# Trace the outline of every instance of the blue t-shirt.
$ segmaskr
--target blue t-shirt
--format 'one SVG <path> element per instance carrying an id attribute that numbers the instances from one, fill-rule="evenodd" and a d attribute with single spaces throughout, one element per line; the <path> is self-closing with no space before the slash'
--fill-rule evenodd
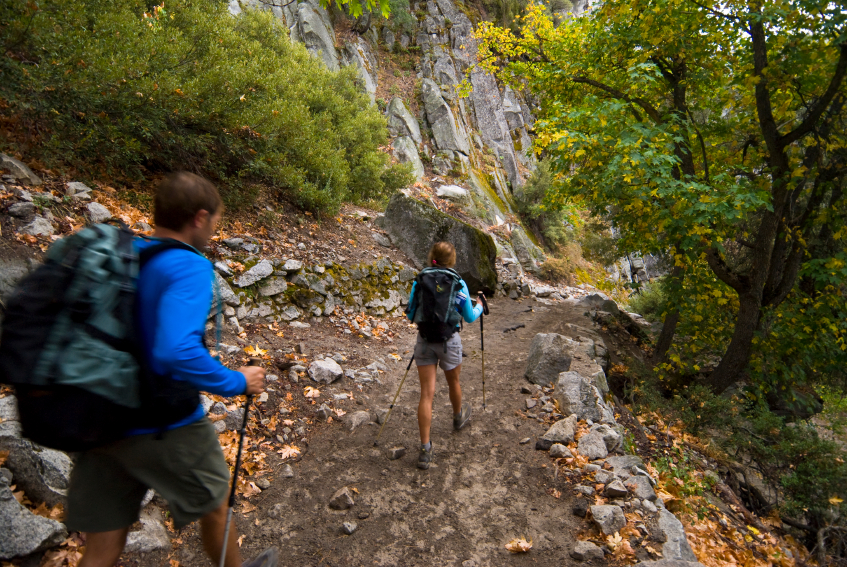
<path id="1" fill-rule="evenodd" d="M 144 355 L 154 372 L 191 383 L 200 390 L 227 397 L 242 394 L 246 391 L 246 380 L 242 373 L 228 369 L 212 357 L 202 342 L 213 296 L 214 274 L 212 264 L 204 257 L 188 250 L 174 249 L 158 253 L 139 274 L 136 313 Z M 199 404 L 194 413 L 166 429 L 174 429 L 195 422 L 204 416 L 203 406 Z M 158 241 L 138 238 L 134 244 L 139 252 Z M 157 430 L 134 430 L 131 434 L 149 433 Z"/>
<path id="2" fill-rule="evenodd" d="M 462 289 L 457 293 L 455 300 L 457 310 L 466 323 L 472 323 L 482 314 L 483 310 L 482 305 L 474 304 L 470 299 L 470 293 L 464 280 L 461 280 Z M 416 309 L 416 301 L 414 297 L 417 281 L 414 281 L 409 298 L 409 309 L 407 316 L 410 321 L 414 321 L 414 317 Z"/>

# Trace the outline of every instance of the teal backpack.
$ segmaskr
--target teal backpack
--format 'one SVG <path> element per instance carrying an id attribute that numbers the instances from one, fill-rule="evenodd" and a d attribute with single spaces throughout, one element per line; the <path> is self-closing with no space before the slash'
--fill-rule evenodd
<path id="1" fill-rule="evenodd" d="M 197 252 L 194 248 L 174 240 L 164 240 L 137 253 L 133 244 L 134 233 L 123 225 L 100 224 L 86 228 L 53 244 L 46 255 L 44 263 L 21 281 L 6 306 L 0 336 L 0 381 L 15 386 L 23 435 L 44 446 L 66 451 L 82 451 L 123 438 L 129 429 L 140 427 L 164 427 L 196 411 L 200 393 L 190 384 L 152 373 L 147 367 L 136 336 L 135 319 L 136 285 L 140 269 L 158 253 L 177 248 Z"/>
<path id="2" fill-rule="evenodd" d="M 456 331 L 462 320 L 456 306 L 456 296 L 462 289 L 462 280 L 460 275 L 454 270 L 447 268 L 428 267 L 421 271 L 416 278 L 414 323 L 416 323 L 421 336 L 429 343 L 439 343 L 446 342 Z"/>

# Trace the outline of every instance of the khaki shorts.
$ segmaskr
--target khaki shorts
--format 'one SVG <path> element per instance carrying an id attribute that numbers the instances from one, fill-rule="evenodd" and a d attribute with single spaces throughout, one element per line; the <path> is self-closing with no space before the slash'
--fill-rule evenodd
<path id="1" fill-rule="evenodd" d="M 462 344 L 460 336 L 457 331 L 446 343 L 427 343 L 419 333 L 415 347 L 414 355 L 417 366 L 423 366 L 435 364 L 439 364 L 443 371 L 447 371 L 451 370 L 459 366 L 462 362 Z"/>
<path id="2" fill-rule="evenodd" d="M 72 472 L 68 495 L 67 525 L 70 530 L 86 532 L 102 532 L 128 527 L 139 518 L 140 505 L 148 488 L 152 488 L 167 501 L 176 527 L 182 527 L 217 509 L 229 494 L 230 472 L 212 424 L 206 417 L 196 422 L 164 433 L 161 439 L 156 439 L 158 433 L 133 436 L 100 448 L 81 453 Z"/>

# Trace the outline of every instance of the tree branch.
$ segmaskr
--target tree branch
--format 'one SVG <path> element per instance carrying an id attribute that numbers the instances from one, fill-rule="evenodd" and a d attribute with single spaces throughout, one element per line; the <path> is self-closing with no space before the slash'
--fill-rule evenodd
<path id="1" fill-rule="evenodd" d="M 712 247 L 706 253 L 706 258 L 710 267 L 717 276 L 728 285 L 740 293 L 748 291 L 749 285 L 745 278 L 734 272 L 726 263 L 716 248 Z"/>
<path id="2" fill-rule="evenodd" d="M 847 45 L 843 44 L 840 47 L 839 59 L 836 65 L 835 72 L 825 93 L 817 100 L 808 113 L 802 123 L 789 133 L 779 137 L 778 142 L 783 148 L 796 141 L 808 133 L 812 131 L 816 123 L 836 96 L 847 73 Z"/>
<path id="3" fill-rule="evenodd" d="M 663 123 L 660 113 L 651 105 L 643 99 L 636 97 L 630 97 L 621 91 L 592 79 L 586 77 L 574 76 L 570 79 L 576 83 L 589 85 L 601 90 L 615 97 L 640 107 L 646 112 L 648 116 L 658 124 Z"/>

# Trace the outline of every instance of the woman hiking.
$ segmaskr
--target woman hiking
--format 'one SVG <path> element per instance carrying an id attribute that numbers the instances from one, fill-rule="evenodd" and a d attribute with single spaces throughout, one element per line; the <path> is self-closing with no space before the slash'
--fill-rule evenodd
<path id="1" fill-rule="evenodd" d="M 469 403 L 462 404 L 462 394 L 459 380 L 462 360 L 462 345 L 459 333 L 461 319 L 469 323 L 474 322 L 484 310 L 479 298 L 475 306 L 472 302 L 467 285 L 458 274 L 452 269 L 456 262 L 456 250 L 450 242 L 436 242 L 428 253 L 427 267 L 418 274 L 411 290 L 407 310 L 408 319 L 417 324 L 419 332 L 414 352 L 421 388 L 421 393 L 418 411 L 418 419 L 421 441 L 421 448 L 417 464 L 418 468 L 428 469 L 433 459 L 430 431 L 432 418 L 432 407 L 436 382 L 436 364 L 440 364 L 448 383 L 450 400 L 453 411 L 453 430 L 461 430 L 470 420 L 472 410 Z"/>

